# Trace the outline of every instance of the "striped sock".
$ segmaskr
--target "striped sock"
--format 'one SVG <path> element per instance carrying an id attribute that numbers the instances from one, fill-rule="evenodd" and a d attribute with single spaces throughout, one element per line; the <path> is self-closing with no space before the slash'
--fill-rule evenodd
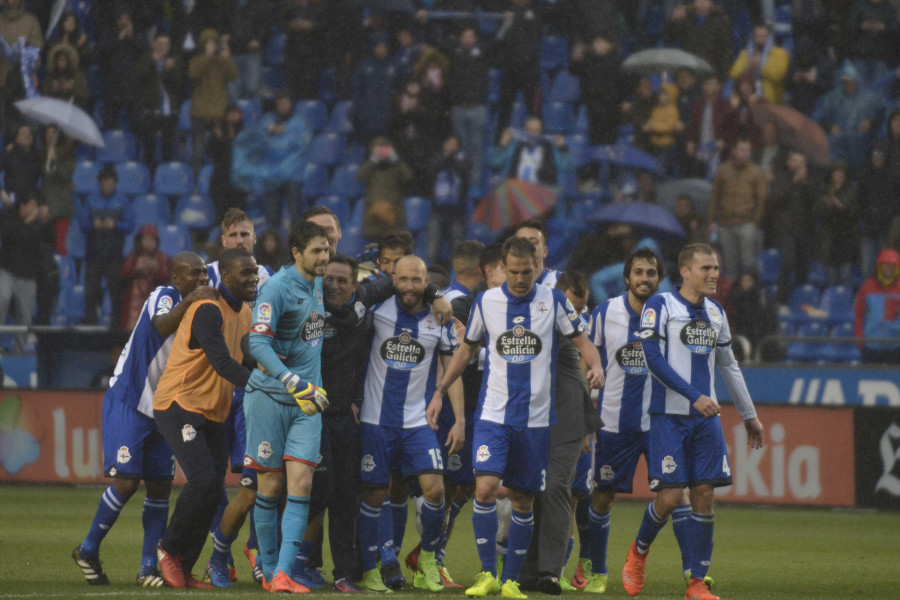
<path id="1" fill-rule="evenodd" d="M 683 567 L 683 571 L 689 570 L 691 563 L 690 523 L 691 513 L 691 506 L 688 504 L 677 507 L 672 513 L 672 519 L 673 531 L 680 549 Z"/>
<path id="2" fill-rule="evenodd" d="M 379 547 L 379 527 L 381 519 L 381 514 L 385 510 L 380 506 L 374 507 L 362 501 L 359 509 L 357 526 L 360 545 L 361 565 L 363 573 L 376 567 Z"/>
<path id="3" fill-rule="evenodd" d="M 505 560 L 501 581 L 513 580 L 517 581 L 529 547 L 534 528 L 533 512 L 521 513 L 513 510 L 509 527 L 507 559 Z"/>
<path id="4" fill-rule="evenodd" d="M 154 498 L 147 496 L 144 500 L 142 515 L 142 522 L 144 534 L 141 555 L 141 565 L 153 567 L 157 566 L 157 556 L 156 552 L 157 546 L 163 535 L 167 524 L 169 507 L 169 498 Z"/>
<path id="5" fill-rule="evenodd" d="M 667 524 L 667 518 L 663 518 L 659 516 L 655 509 L 653 500 L 648 506 L 643 517 L 636 540 L 637 549 L 639 553 L 646 554 L 649 550 L 650 546 L 659 532 Z"/>
<path id="6" fill-rule="evenodd" d="M 702 579 L 708 574 L 713 548 L 714 514 L 703 514 L 691 512 L 690 525 L 692 531 L 691 540 L 691 577 Z"/>
<path id="7" fill-rule="evenodd" d="M 608 541 L 610 530 L 610 511 L 601 514 L 596 512 L 591 505 L 588 510 L 588 525 L 590 541 L 592 567 L 591 572 L 597 574 L 608 575 L 608 570 L 606 562 L 607 558 Z"/>
<path id="8" fill-rule="evenodd" d="M 85 556 L 94 557 L 98 555 L 100 544 L 116 521 L 126 501 L 116 491 L 114 486 L 109 486 L 103 493 L 89 531 L 82 545 Z"/>
<path id="9" fill-rule="evenodd" d="M 440 503 L 436 504 L 426 501 L 422 504 L 421 519 L 422 526 L 421 547 L 422 551 L 433 552 L 440 541 L 445 511 L 445 501 L 442 499 Z"/>
<path id="10" fill-rule="evenodd" d="M 496 539 L 498 524 L 496 509 L 496 502 L 488 503 L 482 503 L 476 500 L 473 506 L 473 526 L 478 553 L 482 564 L 482 571 L 489 572 L 496 576 Z"/>
<path id="11" fill-rule="evenodd" d="M 237 536 L 227 536 L 222 533 L 218 526 L 215 531 L 211 536 L 213 544 L 213 550 L 210 558 L 210 562 L 223 563 L 227 563 L 229 558 L 231 558 L 231 546 Z"/>

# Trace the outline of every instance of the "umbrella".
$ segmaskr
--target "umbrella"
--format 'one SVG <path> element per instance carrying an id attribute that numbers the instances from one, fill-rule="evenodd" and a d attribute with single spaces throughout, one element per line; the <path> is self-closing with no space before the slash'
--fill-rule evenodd
<path id="1" fill-rule="evenodd" d="M 42 124 L 57 124 L 61 131 L 76 139 L 93 146 L 104 147 L 105 143 L 97 126 L 91 117 L 81 109 L 72 103 L 48 97 L 39 97 L 15 102 L 15 106 L 24 116 L 32 119 Z"/>
<path id="2" fill-rule="evenodd" d="M 662 171 L 661 167 L 657 159 L 649 154 L 628 145 L 618 144 L 620 145 L 598 146 L 593 147 L 591 151 L 591 155 L 593 159 L 622 167 L 639 169 L 651 172 L 657 175 L 661 175 Z"/>
<path id="3" fill-rule="evenodd" d="M 690 69 L 699 75 L 713 73 L 713 69 L 707 61 L 693 54 L 674 48 L 655 48 L 641 51 L 631 54 L 622 64 L 623 70 L 644 75 L 651 75 L 663 72 L 673 72 L 683 68 Z"/>
<path id="4" fill-rule="evenodd" d="M 670 210 L 658 205 L 641 202 L 615 202 L 602 207 L 590 216 L 588 220 L 595 223 L 610 223 L 627 224 L 648 234 L 660 237 L 681 237 L 685 235 L 681 226 Z"/>
<path id="5" fill-rule="evenodd" d="M 751 106 L 751 113 L 755 124 L 761 126 L 769 121 L 777 126 L 779 133 L 779 140 L 781 144 L 804 153 L 813 163 L 823 166 L 830 165 L 830 156 L 828 140 L 826 133 L 818 124 L 795 109 L 785 106 L 778 106 L 767 104 L 756 104 Z"/>
<path id="6" fill-rule="evenodd" d="M 517 179 L 508 178 L 478 203 L 472 216 L 472 221 L 487 226 L 493 231 L 499 231 L 508 227 L 514 226 L 525 220 L 537 217 L 551 209 L 556 201 L 556 193 L 545 186 Z"/>
<path id="7" fill-rule="evenodd" d="M 693 211 L 703 214 L 707 212 L 712 188 L 712 184 L 705 179 L 693 178 L 666 182 L 659 185 L 657 189 L 657 197 L 659 204 L 673 210 L 679 196 L 684 195 L 690 196 L 693 201 Z"/>

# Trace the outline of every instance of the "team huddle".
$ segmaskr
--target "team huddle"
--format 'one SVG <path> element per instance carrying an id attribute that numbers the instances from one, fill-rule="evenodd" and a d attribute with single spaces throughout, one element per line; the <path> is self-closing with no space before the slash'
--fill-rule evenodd
<path id="1" fill-rule="evenodd" d="M 331 583 L 320 573 L 323 519 L 326 509 L 336 591 L 388 593 L 407 584 L 398 565 L 410 495 L 415 495 L 419 541 L 404 561 L 414 573 L 412 587 L 434 592 L 457 586 L 446 567 L 445 548 L 463 504 L 473 498 L 472 525 L 481 568 L 465 595 L 523 598 L 529 589 L 554 594 L 573 588 L 605 593 L 611 507 L 616 493 L 630 493 L 638 459 L 644 455 L 655 499 L 647 508 L 621 574 L 626 593 L 641 592 L 649 547 L 670 516 L 681 552 L 687 599 L 714 600 L 708 571 L 713 551 L 713 489 L 732 482 L 714 387 L 717 366 L 746 427 L 750 446 L 761 448 L 766 438 L 734 356 L 726 314 L 714 298 L 720 268 L 712 248 L 698 243 L 684 247 L 677 261 L 683 284 L 677 291 L 656 295 L 664 265 L 652 249 L 638 248 L 626 261 L 623 274 L 627 292 L 586 312 L 588 293 L 583 275 L 545 270 L 546 238 L 540 222 L 525 222 L 501 245 L 461 242 L 452 255 L 456 280 L 439 290 L 403 233 L 379 242 L 380 277 L 359 284 L 359 262 L 337 251 L 341 224 L 327 208 L 315 207 L 289 233 L 290 262 L 275 273 L 252 257 L 253 225 L 244 213 L 233 208 L 222 222 L 223 253 L 215 264 L 187 251 L 172 257 L 172 284 L 153 290 L 118 362 L 103 404 L 104 469 L 114 482 L 103 494 L 87 536 L 71 553 L 89 584 L 109 584 L 98 555 L 101 542 L 143 478 L 146 488 L 139 586 L 209 589 L 231 586 L 237 576 L 231 547 L 248 515 L 251 534 L 244 548 L 255 580 L 268 592 L 304 593 Z M 576 524 L 581 536 L 578 568 L 571 582 L 560 578 L 573 545 L 569 533 Z M 169 498 L 177 460 L 187 481 L 169 517 Z M 209 532 L 213 550 L 200 580 L 192 574 Z M 242 475 L 238 493 L 229 502 L 224 483 L 228 467 Z"/>

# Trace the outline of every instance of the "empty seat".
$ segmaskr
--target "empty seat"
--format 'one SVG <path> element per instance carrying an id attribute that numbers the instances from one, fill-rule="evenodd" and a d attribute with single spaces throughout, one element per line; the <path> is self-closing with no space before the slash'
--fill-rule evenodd
<path id="1" fill-rule="evenodd" d="M 759 274 L 760 281 L 764 286 L 776 284 L 780 273 L 782 263 L 780 250 L 776 248 L 769 248 L 761 251 L 757 258 L 757 270 Z"/>
<path id="2" fill-rule="evenodd" d="M 179 198 L 176 204 L 175 211 L 175 222 L 184 226 L 190 230 L 203 230 L 210 229 L 215 223 L 215 207 L 210 197 L 202 194 L 192 194 Z"/>
<path id="3" fill-rule="evenodd" d="M 542 40 L 539 63 L 542 70 L 554 70 L 568 65 L 569 46 L 567 38 L 559 36 L 545 36 Z"/>
<path id="4" fill-rule="evenodd" d="M 133 195 L 144 194 L 148 192 L 150 187 L 150 173 L 148 168 L 144 163 L 133 161 L 115 164 L 115 168 L 118 176 L 117 190 L 122 193 L 133 196 Z"/>
<path id="5" fill-rule="evenodd" d="M 328 208 L 334 212 L 341 224 L 349 223 L 351 214 L 351 206 L 349 201 L 346 197 L 332 194 L 318 198 L 315 204 L 319 206 L 323 206 Z"/>
<path id="6" fill-rule="evenodd" d="M 350 256 L 356 256 L 362 251 L 366 244 L 366 240 L 362 234 L 361 225 L 354 224 L 350 226 L 342 228 L 342 235 L 340 243 L 340 248 L 342 252 Z"/>
<path id="7" fill-rule="evenodd" d="M 499 101 L 501 80 L 502 78 L 502 71 L 499 69 L 489 69 L 489 77 L 487 99 L 490 104 L 495 104 Z"/>
<path id="8" fill-rule="evenodd" d="M 309 161 L 316 164 L 329 165 L 336 165 L 342 163 L 346 152 L 346 138 L 343 134 L 330 132 L 317 134 L 313 139 L 309 151 Z"/>
<path id="9" fill-rule="evenodd" d="M 191 250 L 191 237 L 187 228 L 180 224 L 172 224 L 158 227 L 160 238 L 160 249 L 170 256 L 182 251 Z"/>
<path id="10" fill-rule="evenodd" d="M 357 181 L 356 176 L 360 166 L 353 164 L 345 164 L 337 167 L 332 177 L 330 186 L 329 193 L 344 196 L 350 198 L 358 197 L 363 195 L 365 191 L 364 186 Z"/>
<path id="11" fill-rule="evenodd" d="M 821 341 L 817 340 L 811 340 L 807 341 L 801 341 L 789 342 L 787 350 L 787 357 L 789 361 L 798 362 L 813 362 L 819 360 L 821 356 L 820 352 L 822 345 Z M 826 329 L 823 323 L 816 321 L 811 321 L 803 324 L 795 330 L 795 335 L 804 337 L 817 338 L 825 335 Z"/>
<path id="12" fill-rule="evenodd" d="M 590 149 L 590 143 L 588 138 L 585 134 L 577 133 L 566 136 L 566 142 L 573 164 L 577 167 L 583 166 L 591 162 Z"/>
<path id="13" fill-rule="evenodd" d="M 861 353 L 855 342 L 839 342 L 830 340 L 820 348 L 820 357 L 824 362 L 839 364 L 855 364 L 861 362 Z M 850 338 L 854 337 L 854 327 L 852 323 L 848 322 L 833 326 L 829 332 L 828 338 Z"/>
<path id="14" fill-rule="evenodd" d="M 320 100 L 304 100 L 297 102 L 295 108 L 296 113 L 303 117 L 311 131 L 315 132 L 319 132 L 325 129 L 328 119 L 328 111 L 325 103 Z"/>
<path id="15" fill-rule="evenodd" d="M 153 191 L 158 194 L 169 196 L 181 196 L 192 193 L 194 185 L 192 168 L 187 164 L 178 162 L 170 162 L 159 165 L 156 170 L 153 180 Z"/>
<path id="16" fill-rule="evenodd" d="M 241 99 L 236 102 L 243 115 L 244 123 L 247 125 L 251 125 L 257 122 L 262 117 L 262 107 L 260 101 L 254 98 L 249 99 Z"/>
<path id="17" fill-rule="evenodd" d="M 353 132 L 353 126 L 351 118 L 352 105 L 349 100 L 344 100 L 339 102 L 333 107 L 327 124 L 325 130 L 331 132 L 348 134 Z"/>
<path id="18" fill-rule="evenodd" d="M 322 165 L 311 163 L 306 164 L 303 180 L 303 194 L 308 198 L 314 198 L 328 193 L 329 183 L 328 168 Z"/>
<path id="19" fill-rule="evenodd" d="M 573 75 L 567 70 L 561 70 L 555 77 L 550 88 L 549 100 L 563 102 L 576 103 L 581 99 L 580 82 L 579 78 Z"/>
<path id="20" fill-rule="evenodd" d="M 97 180 L 97 175 L 102 167 L 101 163 L 93 161 L 83 161 L 76 164 L 73 176 L 73 181 L 75 189 L 75 193 L 85 195 L 99 192 L 99 184 Z"/>
<path id="21" fill-rule="evenodd" d="M 96 160 L 100 162 L 111 163 L 130 161 L 134 160 L 136 156 L 136 146 L 135 139 L 132 133 L 128 131 L 118 130 L 109 130 L 101 132 L 106 147 L 96 149 Z"/>
<path id="22" fill-rule="evenodd" d="M 132 206 L 135 217 L 136 223 L 150 223 L 162 225 L 167 225 L 171 220 L 171 213 L 169 201 L 166 197 L 154 194 L 141 194 L 134 198 L 132 202 Z"/>
<path id="23" fill-rule="evenodd" d="M 828 313 L 829 319 L 835 322 L 852 322 L 853 318 L 854 296 L 853 290 L 849 286 L 839 285 L 826 288 L 821 297 L 819 303 L 819 308 Z"/>
<path id="24" fill-rule="evenodd" d="M 198 175 L 197 182 L 197 191 L 202 194 L 210 194 L 210 186 L 214 165 L 210 164 L 205 164 L 201 169 Z"/>
<path id="25" fill-rule="evenodd" d="M 65 243 L 66 251 L 67 255 L 76 261 L 80 261 L 84 259 L 86 250 L 86 237 L 80 226 L 76 217 L 70 225 L 67 231 Z"/>
<path id="26" fill-rule="evenodd" d="M 269 65 L 275 67 L 280 67 L 284 62 L 284 58 L 286 42 L 286 34 L 276 27 L 272 27 L 268 45 L 266 49 L 265 62 Z"/>
<path id="27" fill-rule="evenodd" d="M 404 199 L 407 221 L 407 229 L 411 232 L 417 233 L 423 231 L 427 228 L 430 214 L 431 204 L 430 200 L 426 198 L 417 196 L 415 197 L 409 197 Z"/>
<path id="28" fill-rule="evenodd" d="M 817 307 L 820 295 L 819 290 L 815 285 L 805 284 L 794 289 L 791 294 L 789 299 L 790 317 L 796 322 L 803 323 L 809 320 L 805 307 Z"/>
<path id="29" fill-rule="evenodd" d="M 560 134 L 569 134 L 574 128 L 575 116 L 572 104 L 565 102 L 549 102 L 544 104 L 542 109 L 544 125 L 544 130 L 549 133 Z"/>

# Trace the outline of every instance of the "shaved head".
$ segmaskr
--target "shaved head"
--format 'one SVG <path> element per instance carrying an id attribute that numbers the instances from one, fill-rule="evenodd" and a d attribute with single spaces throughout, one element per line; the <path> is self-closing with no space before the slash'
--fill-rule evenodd
<path id="1" fill-rule="evenodd" d="M 396 294 L 402 307 L 411 312 L 417 312 L 425 308 L 423 297 L 425 289 L 429 281 L 426 264 L 421 258 L 412 255 L 408 255 L 398 259 L 394 266 L 393 278 Z"/>
<path id="2" fill-rule="evenodd" d="M 171 258 L 170 263 L 170 269 L 172 284 L 180 293 L 184 297 L 200 285 L 207 285 L 208 281 L 208 272 L 204 260 L 198 254 L 188 251 L 184 251 L 178 253 Z"/>
<path id="3" fill-rule="evenodd" d="M 409 266 L 406 268 L 414 268 L 419 270 L 423 275 L 427 274 L 427 267 L 424 261 L 420 258 L 414 255 L 407 255 L 397 260 L 395 264 L 395 272 L 402 266 Z"/>

